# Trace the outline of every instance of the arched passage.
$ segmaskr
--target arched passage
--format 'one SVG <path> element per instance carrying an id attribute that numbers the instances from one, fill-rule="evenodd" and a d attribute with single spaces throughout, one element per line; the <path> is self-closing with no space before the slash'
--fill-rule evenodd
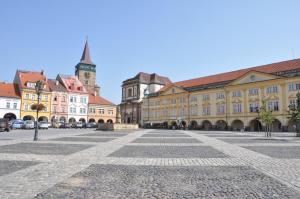
<path id="1" fill-rule="evenodd" d="M 172 121 L 171 123 L 171 127 L 174 128 L 178 127 L 177 126 L 177 122 L 176 121 Z"/>
<path id="2" fill-rule="evenodd" d="M 66 117 L 62 116 L 61 116 L 59 120 L 61 122 L 65 123 L 66 121 Z"/>
<path id="3" fill-rule="evenodd" d="M 17 119 L 16 115 L 12 113 L 6 113 L 4 116 L 4 118 L 8 119 L 10 122 L 10 120 L 14 120 Z"/>
<path id="4" fill-rule="evenodd" d="M 251 131 L 262 131 L 262 126 L 261 122 L 257 119 L 252 120 L 249 124 L 250 130 Z"/>
<path id="5" fill-rule="evenodd" d="M 281 122 L 277 119 L 276 119 L 273 121 L 272 128 L 273 126 L 272 131 L 275 132 L 281 132 L 282 130 L 282 126 Z"/>
<path id="6" fill-rule="evenodd" d="M 29 115 L 27 115 L 23 117 L 23 119 L 24 121 L 29 120 L 35 121 L 33 120 L 35 120 L 33 116 Z"/>
<path id="7" fill-rule="evenodd" d="M 183 121 L 181 123 L 182 127 L 184 127 L 185 128 L 187 124 L 185 123 L 187 122 Z"/>
<path id="8" fill-rule="evenodd" d="M 212 128 L 212 123 L 210 121 L 206 120 L 205 119 L 202 123 L 203 129 L 206 130 L 211 130 Z"/>
<path id="9" fill-rule="evenodd" d="M 196 121 L 191 121 L 191 124 L 190 122 L 191 129 L 196 129 L 198 125 Z"/>
<path id="10" fill-rule="evenodd" d="M 107 122 L 108 123 L 112 124 L 114 122 L 110 119 L 108 119 Z"/>
<path id="11" fill-rule="evenodd" d="M 84 118 L 80 118 L 79 121 L 83 123 L 85 123 L 86 120 Z"/>
<path id="12" fill-rule="evenodd" d="M 99 123 L 104 123 L 104 120 L 103 119 L 99 119 L 98 122 Z"/>
<path id="13" fill-rule="evenodd" d="M 216 122 L 216 129 L 219 130 L 226 130 L 227 126 L 227 125 L 226 121 L 222 120 L 220 120 Z"/>
<path id="14" fill-rule="evenodd" d="M 69 123 L 75 123 L 76 121 L 76 119 L 74 118 L 69 118 Z"/>
<path id="15" fill-rule="evenodd" d="M 44 116 L 42 116 L 38 118 L 39 123 L 40 122 L 43 121 L 44 122 L 48 122 L 48 118 Z"/>
<path id="16" fill-rule="evenodd" d="M 94 118 L 90 118 L 89 121 L 89 123 L 94 123 L 95 121 L 95 119 Z"/>
<path id="17" fill-rule="evenodd" d="M 240 130 L 244 129 L 244 123 L 240 120 L 234 120 L 231 125 L 232 130 L 236 131 L 240 131 Z"/>

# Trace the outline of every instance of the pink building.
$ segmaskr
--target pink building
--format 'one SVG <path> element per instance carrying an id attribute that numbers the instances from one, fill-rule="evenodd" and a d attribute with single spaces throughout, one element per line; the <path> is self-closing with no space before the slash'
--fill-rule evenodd
<path id="1" fill-rule="evenodd" d="M 50 79 L 52 80 L 48 80 L 48 82 L 50 89 L 52 93 L 51 108 L 51 121 L 52 123 L 63 122 L 67 122 L 68 114 L 68 92 L 66 88 L 57 80 Z"/>

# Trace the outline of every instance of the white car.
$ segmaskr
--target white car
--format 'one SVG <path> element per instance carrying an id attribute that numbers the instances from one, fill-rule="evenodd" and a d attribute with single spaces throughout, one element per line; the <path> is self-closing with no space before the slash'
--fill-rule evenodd
<path id="1" fill-rule="evenodd" d="M 24 121 L 24 125 L 23 128 L 26 129 L 34 129 L 35 127 L 34 121 L 30 120 L 26 120 L 28 121 Z"/>
<path id="2" fill-rule="evenodd" d="M 38 125 L 40 129 L 48 129 L 48 122 L 39 122 L 39 125 Z"/>

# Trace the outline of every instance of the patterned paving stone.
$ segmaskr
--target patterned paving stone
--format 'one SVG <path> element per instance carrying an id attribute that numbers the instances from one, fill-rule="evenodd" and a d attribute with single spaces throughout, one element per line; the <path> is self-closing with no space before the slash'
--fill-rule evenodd
<path id="1" fill-rule="evenodd" d="M 170 138 L 172 139 L 164 138 L 139 138 L 135 140 L 131 143 L 202 143 L 202 142 L 196 139 L 192 138 Z"/>
<path id="2" fill-rule="evenodd" d="M 6 145 L 0 146 L 0 153 L 15 153 L 34 154 L 38 154 L 43 155 L 41 154 L 48 155 L 67 155 L 92 147 L 93 145 L 73 144 L 64 144 L 44 143 L 36 143 L 32 142 L 34 143 L 21 143 L 9 145 Z"/>
<path id="3" fill-rule="evenodd" d="M 244 146 L 244 148 L 260 153 L 267 155 L 274 158 L 289 159 L 300 159 L 300 146 Z"/>
<path id="4" fill-rule="evenodd" d="M 228 143 L 234 144 L 235 143 L 289 143 L 290 141 L 286 139 L 275 139 L 259 138 L 255 138 L 251 139 L 247 138 L 217 138 L 218 139 Z"/>
<path id="5" fill-rule="evenodd" d="M 117 198 L 121 199 L 140 198 L 233 198 L 295 198 L 299 198 L 299 193 L 276 180 L 250 167 L 165 167 L 143 166 L 100 165 L 92 165 L 85 170 L 74 175 L 70 178 L 39 194 L 35 197 L 36 199 L 49 198 Z"/>
<path id="6" fill-rule="evenodd" d="M 237 134 L 227 134 L 223 133 L 225 134 L 205 134 L 205 136 L 212 137 L 256 137 L 254 135 L 250 135 L 244 134 L 245 135 Z"/>
<path id="7" fill-rule="evenodd" d="M 191 137 L 191 136 L 184 134 L 173 134 L 169 133 L 171 134 L 163 133 L 165 134 L 145 134 L 140 137 Z"/>
<path id="8" fill-rule="evenodd" d="M 148 158 L 197 158 L 195 157 L 202 158 L 223 158 L 228 157 L 228 156 L 221 152 L 209 146 L 145 146 L 131 145 L 129 146 L 125 146 L 120 149 L 109 155 L 109 157 L 125 157 Z"/>
<path id="9" fill-rule="evenodd" d="M 58 141 L 63 141 L 80 142 L 107 142 L 115 139 L 113 138 L 106 138 L 92 137 L 94 138 L 86 137 L 63 137 L 59 138 L 51 139 L 49 140 Z"/>
<path id="10" fill-rule="evenodd" d="M 91 133 L 87 134 L 82 134 L 77 136 L 91 136 L 106 137 L 120 137 L 128 135 L 127 133 Z"/>
<path id="11" fill-rule="evenodd" d="M 27 168 L 28 167 L 38 164 L 38 162 L 28 161 L 18 161 L 0 160 L 0 176 L 9 174 L 16 171 Z"/>

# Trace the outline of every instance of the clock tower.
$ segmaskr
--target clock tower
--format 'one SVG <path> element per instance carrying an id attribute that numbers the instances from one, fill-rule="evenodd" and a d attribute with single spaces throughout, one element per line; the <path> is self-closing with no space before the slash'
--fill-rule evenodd
<path id="1" fill-rule="evenodd" d="M 91 60 L 89 50 L 88 42 L 86 41 L 82 55 L 82 56 L 79 63 L 76 66 L 75 74 L 89 92 L 99 96 L 100 88 L 96 83 L 96 66 Z"/>

